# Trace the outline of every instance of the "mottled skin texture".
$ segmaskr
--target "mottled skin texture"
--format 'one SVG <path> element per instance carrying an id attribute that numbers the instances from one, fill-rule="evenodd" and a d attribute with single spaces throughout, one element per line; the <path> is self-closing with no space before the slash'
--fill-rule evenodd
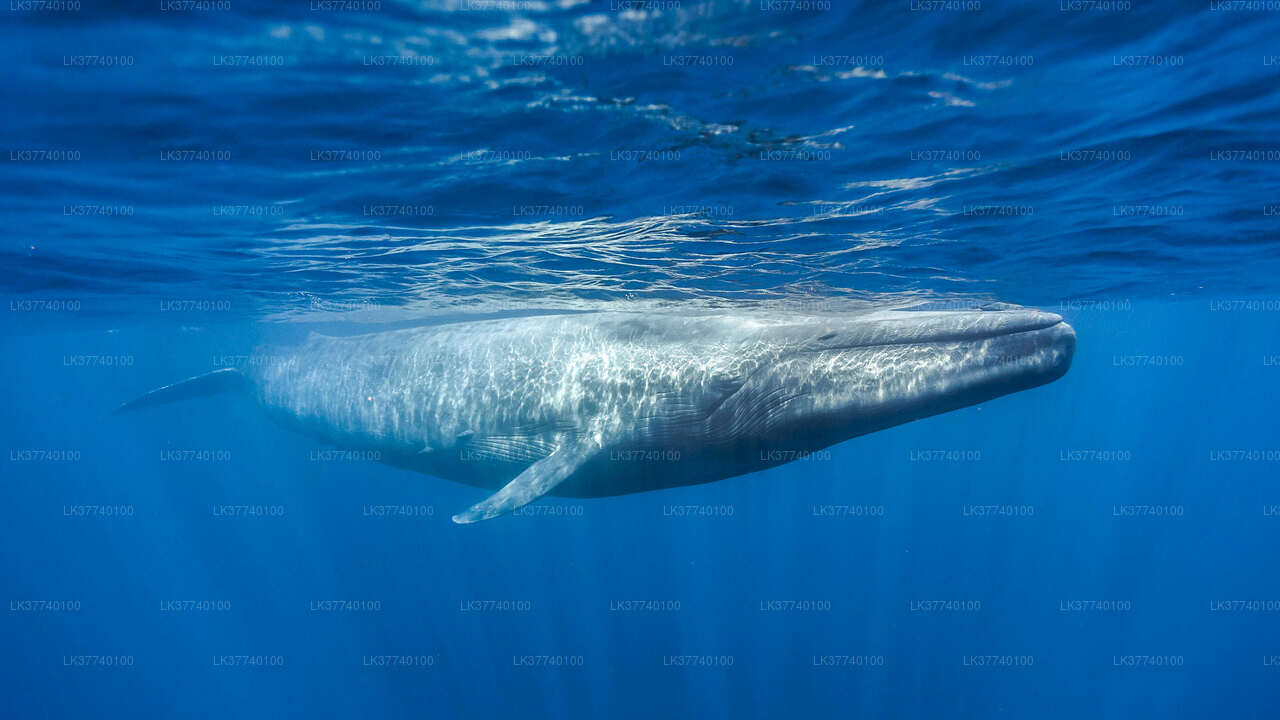
<path id="1" fill-rule="evenodd" d="M 521 483 L 560 462 L 567 466 L 538 487 L 470 520 L 503 513 L 542 494 L 594 497 L 706 482 L 763 469 L 852 437 L 1049 382 L 1066 372 L 1074 347 L 1075 335 L 1055 314 L 1019 311 L 915 312 L 884 311 L 859 315 L 598 313 L 487 320 L 340 338 L 314 335 L 293 351 L 270 353 L 251 378 L 261 401 L 285 422 L 341 447 L 377 450 L 385 463 L 494 490 L 520 475 Z M 559 449 L 564 450 L 526 475 L 520 473 Z"/>

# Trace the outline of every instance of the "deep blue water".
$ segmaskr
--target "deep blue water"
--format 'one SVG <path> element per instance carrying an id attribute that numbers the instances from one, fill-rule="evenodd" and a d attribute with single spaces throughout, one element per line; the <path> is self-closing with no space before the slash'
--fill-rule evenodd
<path id="1" fill-rule="evenodd" d="M 1274 417 L 1280 381 L 1280 6 L 1262 3 L 1041 2 L 601 2 L 291 3 L 79 3 L 44 8 L 14 0 L 3 16 L 2 270 L 0 575 L 5 716 L 672 717 L 1273 717 L 1280 694 L 1280 442 Z M 600 500 L 543 500 L 526 513 L 462 528 L 448 521 L 482 492 L 351 457 L 274 425 L 248 400 L 222 396 L 118 418 L 109 410 L 149 388 L 245 361 L 258 343 L 492 315 L 565 309 L 768 306 L 830 311 L 928 301 L 954 306 L 1004 301 L 1062 313 L 1080 336 L 1073 369 L 1051 385 L 850 441 L 803 462 L 708 485 Z"/>

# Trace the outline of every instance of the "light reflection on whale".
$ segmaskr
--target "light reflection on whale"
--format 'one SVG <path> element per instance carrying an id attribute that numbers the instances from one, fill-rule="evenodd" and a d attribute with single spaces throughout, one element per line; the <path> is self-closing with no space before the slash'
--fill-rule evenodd
<path id="1" fill-rule="evenodd" d="M 453 518 L 464 524 L 508 513 L 542 496 L 601 497 L 708 482 L 765 469 L 854 437 L 1044 384 L 1062 376 L 1071 365 L 1076 333 L 1054 313 L 1019 310 L 881 311 L 845 315 L 768 312 L 627 313 L 611 312 L 483 320 L 344 337 L 311 336 L 296 349 L 263 351 L 247 370 L 221 370 L 158 389 L 120 407 L 124 411 L 226 390 L 250 391 L 282 423 L 341 448 L 375 451 L 382 462 L 497 492 Z"/>

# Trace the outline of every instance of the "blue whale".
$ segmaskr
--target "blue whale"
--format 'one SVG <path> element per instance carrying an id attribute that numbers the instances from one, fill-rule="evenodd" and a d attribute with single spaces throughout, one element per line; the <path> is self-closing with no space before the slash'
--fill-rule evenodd
<path id="1" fill-rule="evenodd" d="M 840 315 L 773 312 L 600 312 L 472 321 L 343 337 L 313 335 L 294 349 L 263 351 L 247 370 L 223 369 L 155 390 L 119 407 L 120 412 L 222 391 L 249 392 L 280 422 L 340 448 L 375 451 L 381 462 L 494 491 L 452 519 L 467 524 L 510 512 L 543 496 L 600 497 L 708 482 L 765 469 L 848 439 L 1050 382 L 1069 370 L 1076 334 L 1058 315 L 1034 310 L 928 311 L 883 310 Z"/>

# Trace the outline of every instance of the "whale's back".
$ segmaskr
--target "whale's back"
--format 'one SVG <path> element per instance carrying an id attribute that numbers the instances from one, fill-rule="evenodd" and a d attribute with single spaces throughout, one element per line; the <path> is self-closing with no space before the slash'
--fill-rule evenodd
<path id="1" fill-rule="evenodd" d="M 259 365 L 256 383 L 263 403 L 308 425 L 329 428 L 336 436 L 365 438 L 421 450 L 452 448 L 462 438 L 531 438 L 553 443 L 561 436 L 621 431 L 656 434 L 676 432 L 682 424 L 699 422 L 777 349 L 760 338 L 751 324 L 724 315 L 656 318 L 620 313 L 530 317 L 451 324 L 346 337 L 312 336 L 293 352 L 269 354 L 270 360 Z"/>

